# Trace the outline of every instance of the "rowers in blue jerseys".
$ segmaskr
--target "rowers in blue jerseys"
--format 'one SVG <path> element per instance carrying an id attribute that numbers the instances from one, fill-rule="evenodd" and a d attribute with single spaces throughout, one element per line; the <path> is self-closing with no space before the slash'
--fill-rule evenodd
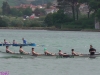
<path id="1" fill-rule="evenodd" d="M 10 44 L 10 42 L 7 42 L 5 38 L 4 40 L 4 44 Z"/>

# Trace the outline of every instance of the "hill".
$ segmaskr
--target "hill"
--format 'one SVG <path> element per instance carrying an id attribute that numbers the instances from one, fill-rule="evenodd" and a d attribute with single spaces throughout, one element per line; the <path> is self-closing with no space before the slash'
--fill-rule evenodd
<path id="1" fill-rule="evenodd" d="M 3 1 L 7 1 L 8 2 L 10 6 L 16 6 L 22 4 L 26 4 L 27 3 L 28 5 L 29 1 L 25 0 L 0 0 L 0 8 L 2 5 Z"/>
<path id="2" fill-rule="evenodd" d="M 3 1 L 7 1 L 8 2 L 10 6 L 16 6 L 22 4 L 30 4 L 30 3 L 34 4 L 38 4 L 47 3 L 55 0 L 0 0 L 0 8 L 2 5 Z"/>

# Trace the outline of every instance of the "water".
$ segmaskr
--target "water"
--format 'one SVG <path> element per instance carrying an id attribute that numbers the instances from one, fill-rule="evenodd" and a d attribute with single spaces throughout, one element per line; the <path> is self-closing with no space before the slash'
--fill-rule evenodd
<path id="1" fill-rule="evenodd" d="M 100 52 L 100 40 L 100 33 L 98 32 L 91 32 L 69 31 L 55 31 L 37 30 L 0 30 L 0 42 L 4 42 L 3 41 L 5 38 L 8 42 L 9 40 L 11 43 L 14 38 L 17 42 L 22 43 L 22 39 L 23 37 L 29 42 L 33 42 L 37 44 L 37 45 L 38 46 L 34 47 L 36 52 L 43 53 L 43 49 L 46 48 L 51 52 L 58 53 L 58 50 L 61 49 L 62 49 L 63 52 L 67 52 L 69 54 L 71 53 L 71 49 L 74 48 L 75 50 L 76 51 L 82 53 L 88 53 L 90 43 L 91 44 L 92 44 L 95 49 L 96 47 L 97 52 Z M 99 57 L 95 59 L 85 58 L 76 58 L 54 59 L 50 58 L 50 59 L 39 58 L 35 58 L 31 59 L 30 58 L 26 59 L 22 58 L 0 58 L 0 72 L 4 72 L 9 71 L 9 75 L 99 75 L 100 73 L 100 59 Z M 12 47 L 8 48 L 15 52 L 18 52 L 19 48 L 20 47 L 14 47 L 10 46 Z M 26 46 L 28 47 L 23 47 L 24 50 L 28 52 L 31 52 L 31 48 L 33 47 Z M 5 47 L 0 47 L 0 51 L 5 51 Z"/>

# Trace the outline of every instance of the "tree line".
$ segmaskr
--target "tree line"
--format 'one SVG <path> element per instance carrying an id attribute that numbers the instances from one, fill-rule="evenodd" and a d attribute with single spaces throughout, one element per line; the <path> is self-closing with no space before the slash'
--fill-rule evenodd
<path id="1" fill-rule="evenodd" d="M 46 14 L 44 10 L 45 9 L 41 9 L 37 8 L 33 11 L 32 10 L 30 7 L 24 8 L 10 8 L 10 4 L 9 6 L 8 2 L 4 1 L 2 6 L 0 10 L 0 15 L 1 13 L 0 20 L 0 27 L 41 27 L 43 24 L 43 22 L 42 22 L 44 18 L 45 17 L 41 17 L 38 19 L 32 20 L 34 19 L 26 19 L 26 17 L 24 16 L 30 16 L 34 13 L 38 18 L 40 15 L 44 16 Z M 24 22 L 24 17 L 26 20 Z"/>
<path id="2" fill-rule="evenodd" d="M 29 8 L 23 9 L 25 8 L 10 8 L 10 7 L 8 3 L 9 2 L 4 1 L 2 7 L 2 14 L 5 15 L 18 16 L 19 16 L 19 17 L 24 15 L 28 15 L 28 16 L 32 14 L 32 9 L 28 7 Z"/>
<path id="3" fill-rule="evenodd" d="M 99 21 L 100 17 L 100 1 L 98 0 L 57 0 L 58 4 L 56 7 L 59 8 L 59 11 L 55 13 L 52 14 L 48 14 L 45 19 L 45 23 L 49 26 L 53 26 L 53 25 L 59 28 L 79 28 L 83 29 L 86 28 L 90 29 L 92 28 L 93 30 L 94 26 L 94 21 L 96 17 Z M 83 15 L 82 16 L 79 10 L 80 5 L 83 4 L 83 3 L 87 5 L 89 10 L 88 10 L 87 14 Z M 72 14 L 65 13 L 68 12 L 68 9 L 69 7 L 72 12 Z"/>
<path id="4" fill-rule="evenodd" d="M 40 15 L 38 14 L 43 14 L 43 17 L 41 17 L 38 19 L 30 20 L 28 19 L 25 21 L 21 18 L 22 16 L 28 14 L 26 15 L 31 15 L 33 13 L 31 9 L 29 8 L 24 9 L 22 8 L 18 9 L 14 8 L 10 8 L 9 4 L 7 2 L 3 2 L 3 5 L 1 9 L 2 9 L 2 13 L 0 14 L 6 15 L 6 16 L 2 18 L 1 16 L 0 19 L 0 27 L 6 27 L 8 26 L 15 27 L 19 26 L 18 27 L 22 26 L 21 27 L 25 26 L 23 27 L 52 27 L 61 28 L 59 29 L 63 28 L 82 29 L 88 28 L 89 29 L 93 29 L 94 27 L 94 22 L 95 18 L 100 19 L 100 1 L 98 0 L 57 0 L 57 5 L 56 7 L 60 10 L 54 13 L 51 13 L 47 15 L 46 15 L 44 10 L 35 9 L 37 10 L 33 12 L 35 12 L 38 17 Z M 89 10 L 87 13 L 88 14 L 83 15 L 80 13 L 79 8 L 82 3 L 83 5 L 83 3 L 87 5 Z M 70 13 L 66 13 L 70 10 L 68 9 L 69 7 L 72 12 L 70 15 Z"/>

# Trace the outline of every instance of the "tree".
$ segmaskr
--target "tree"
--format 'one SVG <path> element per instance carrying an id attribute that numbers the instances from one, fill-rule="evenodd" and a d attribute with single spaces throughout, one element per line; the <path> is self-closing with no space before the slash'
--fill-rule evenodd
<path id="1" fill-rule="evenodd" d="M 91 0 L 90 2 L 89 0 L 89 5 L 91 10 L 92 10 L 96 13 L 100 7 L 100 0 Z"/>
<path id="2" fill-rule="evenodd" d="M 45 20 L 44 20 L 48 27 L 53 26 L 53 16 L 51 12 L 50 14 L 48 14 L 45 18 Z"/>
<path id="3" fill-rule="evenodd" d="M 57 4 L 57 8 L 59 8 L 59 10 L 64 10 L 65 12 L 67 5 L 68 7 L 68 2 L 65 0 L 57 0 L 58 6 Z"/>
<path id="4" fill-rule="evenodd" d="M 28 16 L 32 15 L 32 9 L 28 7 L 29 8 L 24 9 L 23 13 L 24 15 L 28 15 Z"/>
<path id="5" fill-rule="evenodd" d="M 0 14 L 2 14 L 2 9 L 0 7 Z"/>
<path id="6" fill-rule="evenodd" d="M 25 20 L 24 22 L 24 26 L 27 27 L 29 27 L 31 23 L 31 20 Z"/>
<path id="7" fill-rule="evenodd" d="M 71 2 L 70 6 L 71 4 L 73 14 L 73 18 L 75 21 L 75 8 L 78 2 L 78 0 L 68 0 L 69 2 L 70 4 Z"/>
<path id="8" fill-rule="evenodd" d="M 10 24 L 10 19 L 9 18 L 11 17 L 3 16 L 2 20 L 6 22 L 7 24 L 8 27 Z"/>
<path id="9" fill-rule="evenodd" d="M 89 9 L 88 16 L 89 17 L 91 11 L 95 11 L 94 12 L 95 15 L 96 13 L 100 7 L 100 0 L 79 0 L 79 3 L 83 3 L 87 4 Z"/>
<path id="10" fill-rule="evenodd" d="M 58 12 L 53 14 L 53 25 L 54 23 L 55 27 L 60 28 L 62 28 L 62 25 L 69 23 L 67 22 L 72 22 L 72 20 L 69 16 L 68 18 L 68 15 L 63 13 L 63 10 L 59 10 Z"/>
<path id="11" fill-rule="evenodd" d="M 0 17 L 0 27 L 7 27 L 8 26 L 7 22 L 3 20 L 4 19 Z"/>
<path id="12" fill-rule="evenodd" d="M 59 10 L 58 12 L 51 14 L 53 13 L 48 14 L 45 19 L 45 24 L 46 22 L 47 26 L 51 27 L 49 26 L 54 26 L 58 28 L 61 28 L 62 26 L 63 25 L 69 23 L 67 22 L 72 22 L 72 20 L 69 16 L 68 18 L 68 15 L 63 13 L 63 10 Z"/>
<path id="13" fill-rule="evenodd" d="M 78 2 L 78 0 L 57 0 L 58 3 L 58 6 L 57 6 L 60 10 L 64 10 L 64 12 L 67 11 L 66 8 L 71 7 L 72 8 L 73 18 L 75 20 L 75 8 Z M 79 14 L 77 13 L 77 15 Z M 78 10 L 77 10 L 78 11 Z M 77 16 L 78 17 L 78 16 Z M 77 19 L 78 19 L 78 18 Z"/>
<path id="14" fill-rule="evenodd" d="M 3 3 L 2 10 L 3 14 L 6 15 L 10 14 L 10 7 L 8 3 L 4 1 Z"/>
<path id="15" fill-rule="evenodd" d="M 11 21 L 11 26 L 14 27 L 23 27 L 24 24 L 22 20 L 18 19 L 15 19 Z"/>
<path id="16" fill-rule="evenodd" d="M 42 16 L 46 14 L 45 10 L 43 9 L 36 8 L 33 13 L 37 16 Z"/>
<path id="17" fill-rule="evenodd" d="M 99 20 L 100 22 L 100 7 L 97 11 L 96 16 Z"/>
<path id="18" fill-rule="evenodd" d="M 11 13 L 9 13 L 13 16 L 18 16 L 19 12 L 18 9 L 14 8 L 11 8 Z"/>
<path id="19" fill-rule="evenodd" d="M 46 8 L 49 9 L 52 4 L 53 3 L 49 2 L 48 1 L 47 6 Z"/>
<path id="20" fill-rule="evenodd" d="M 39 5 L 46 4 L 49 2 L 55 1 L 53 0 L 34 0 L 30 2 L 32 3 L 31 4 L 35 5 Z"/>

